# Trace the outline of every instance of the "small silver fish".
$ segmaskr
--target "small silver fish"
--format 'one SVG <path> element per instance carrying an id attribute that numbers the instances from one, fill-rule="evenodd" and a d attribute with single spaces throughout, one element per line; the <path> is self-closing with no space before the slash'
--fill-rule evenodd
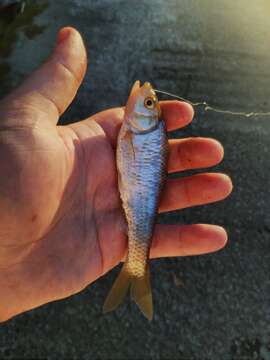
<path id="1" fill-rule="evenodd" d="M 127 259 L 106 300 L 103 309 L 105 313 L 114 309 L 122 302 L 130 287 L 131 297 L 150 321 L 153 316 L 152 294 L 150 282 L 148 261 L 154 225 L 159 203 L 160 194 L 166 177 L 168 144 L 164 121 L 161 117 L 161 111 L 157 97 L 150 83 L 146 82 L 142 87 L 137 80 L 133 87 L 125 108 L 124 120 L 118 136 L 117 153 L 118 185 L 128 227 L 128 250 Z"/>

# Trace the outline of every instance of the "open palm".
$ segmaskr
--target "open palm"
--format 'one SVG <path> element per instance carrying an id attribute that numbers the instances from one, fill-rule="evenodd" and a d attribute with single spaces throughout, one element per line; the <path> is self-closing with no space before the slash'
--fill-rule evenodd
<path id="1" fill-rule="evenodd" d="M 74 29 L 64 28 L 59 33 L 57 46 L 49 60 L 20 87 L 2 101 L 0 107 L 0 284 L 1 291 L 0 308 L 0 320 L 5 320 L 17 314 L 54 300 L 66 297 L 79 291 L 119 263 L 124 257 L 127 249 L 126 226 L 118 192 L 115 158 L 116 139 L 124 112 L 122 108 L 111 109 L 95 115 L 88 119 L 68 126 L 57 126 L 57 121 L 74 97 L 85 73 L 86 63 L 86 53 L 80 36 Z M 221 227 L 210 225 L 156 225 L 150 257 L 193 255 L 216 251 L 226 244 L 226 233 Z M 225 174 L 205 174 L 190 177 L 168 180 L 160 204 L 161 212 L 217 201 L 226 197 L 231 191 L 231 181 Z M 169 172 L 213 166 L 222 160 L 223 147 L 213 139 L 193 138 L 170 141 Z M 192 120 L 193 110 L 188 104 L 175 101 L 161 102 L 162 111 L 168 131 L 184 126 Z"/>

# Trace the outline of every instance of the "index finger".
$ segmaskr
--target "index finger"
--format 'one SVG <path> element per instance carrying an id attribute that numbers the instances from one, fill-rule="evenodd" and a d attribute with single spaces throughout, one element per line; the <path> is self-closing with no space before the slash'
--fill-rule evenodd
<path id="1" fill-rule="evenodd" d="M 172 131 L 179 128 L 183 127 L 189 124 L 192 120 L 194 113 L 192 106 L 187 103 L 175 100 L 170 101 L 160 101 L 160 105 L 162 113 L 162 116 L 166 124 L 167 131 Z M 124 108 L 114 108 L 112 109 L 106 110 L 94 115 L 83 121 L 84 125 L 90 125 L 93 120 L 97 122 L 103 129 L 110 141 L 113 146 L 116 146 L 117 137 L 120 127 L 123 121 L 124 115 Z M 73 128 L 76 124 L 72 124 Z M 81 122 L 77 124 L 83 123 Z"/>
<path id="2" fill-rule="evenodd" d="M 190 104 L 176 100 L 170 100 L 166 101 L 160 101 L 160 105 L 162 113 L 163 118 L 166 124 L 167 131 L 172 131 L 183 127 L 189 124 L 192 120 L 194 115 L 194 111 L 192 106 Z"/>

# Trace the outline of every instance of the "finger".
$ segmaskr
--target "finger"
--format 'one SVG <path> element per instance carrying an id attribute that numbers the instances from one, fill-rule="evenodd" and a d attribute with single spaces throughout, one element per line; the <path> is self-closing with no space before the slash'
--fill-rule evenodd
<path id="1" fill-rule="evenodd" d="M 57 37 L 57 43 L 53 52 L 47 61 L 26 80 L 23 84 L 7 97 L 4 101 L 10 108 L 16 106 L 30 107 L 46 113 L 53 123 L 57 122 L 59 117 L 71 103 L 83 79 L 86 69 L 86 51 L 80 34 L 73 28 L 68 27 L 60 30 Z"/>
<path id="2" fill-rule="evenodd" d="M 166 183 L 165 188 L 162 194 L 159 208 L 159 212 L 164 212 L 179 209 L 216 202 L 225 198 L 232 192 L 232 184 L 230 179 L 227 175 L 215 173 L 205 173 L 178 179 L 168 179 Z"/>
<path id="3" fill-rule="evenodd" d="M 224 247 L 227 241 L 227 235 L 225 230 L 219 226 L 203 224 L 196 224 L 192 225 L 156 225 L 153 237 L 150 253 L 150 258 L 197 255 L 209 253 L 217 251 Z"/>
<path id="4" fill-rule="evenodd" d="M 168 132 L 169 131 L 185 126 L 191 122 L 194 114 L 193 109 L 189 104 L 183 102 L 177 101 L 161 101 L 160 104 L 162 111 L 162 116 L 165 121 Z M 117 137 L 119 130 L 124 118 L 124 107 L 118 107 L 120 108 L 111 109 L 103 111 L 88 118 L 77 124 L 82 124 L 89 126 L 93 120 L 97 122 L 103 129 L 107 136 L 110 140 L 112 146 L 116 146 Z"/>
<path id="5" fill-rule="evenodd" d="M 194 111 L 191 105 L 187 103 L 179 101 L 174 100 L 172 101 L 160 101 L 160 103 L 163 119 L 165 120 L 167 131 L 172 131 L 176 129 L 181 128 L 189 124 L 192 120 L 194 115 Z"/>
<path id="6" fill-rule="evenodd" d="M 224 151 L 222 145 L 217 141 L 213 139 L 203 138 L 189 138 L 185 139 L 169 140 L 170 147 L 169 148 L 168 171 L 169 173 L 191 169 L 196 169 L 213 166 L 219 163 L 223 159 Z"/>

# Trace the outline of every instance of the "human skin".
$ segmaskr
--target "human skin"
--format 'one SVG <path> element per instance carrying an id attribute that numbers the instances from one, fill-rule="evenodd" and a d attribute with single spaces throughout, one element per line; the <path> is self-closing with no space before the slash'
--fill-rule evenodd
<path id="1" fill-rule="evenodd" d="M 63 28 L 58 34 L 56 47 L 48 60 L 19 87 L 0 102 L 0 321 L 5 321 L 16 315 L 49 302 L 67 297 L 78 292 L 114 267 L 125 258 L 127 247 L 126 226 L 118 191 L 115 158 L 116 139 L 124 114 L 123 108 L 109 109 L 76 123 L 65 126 L 56 126 L 59 118 L 73 100 L 85 74 L 87 61 L 85 49 L 80 35 L 74 28 Z M 150 254 L 151 258 L 174 256 L 198 255 L 217 251 L 225 246 L 227 239 L 226 231 L 220 226 L 203 224 L 185 225 L 162 225 L 156 224 Z M 168 179 L 162 195 L 159 211 L 162 212 L 215 202 L 226 198 L 233 188 L 228 176 L 217 173 L 203 173 L 197 175 L 176 179 Z M 220 143 L 212 139 L 198 138 L 170 140 L 168 173 L 214 166 L 223 159 L 223 149 Z M 177 101 L 160 102 L 168 132 L 182 127 L 192 122 L 193 110 L 189 104 Z"/>

